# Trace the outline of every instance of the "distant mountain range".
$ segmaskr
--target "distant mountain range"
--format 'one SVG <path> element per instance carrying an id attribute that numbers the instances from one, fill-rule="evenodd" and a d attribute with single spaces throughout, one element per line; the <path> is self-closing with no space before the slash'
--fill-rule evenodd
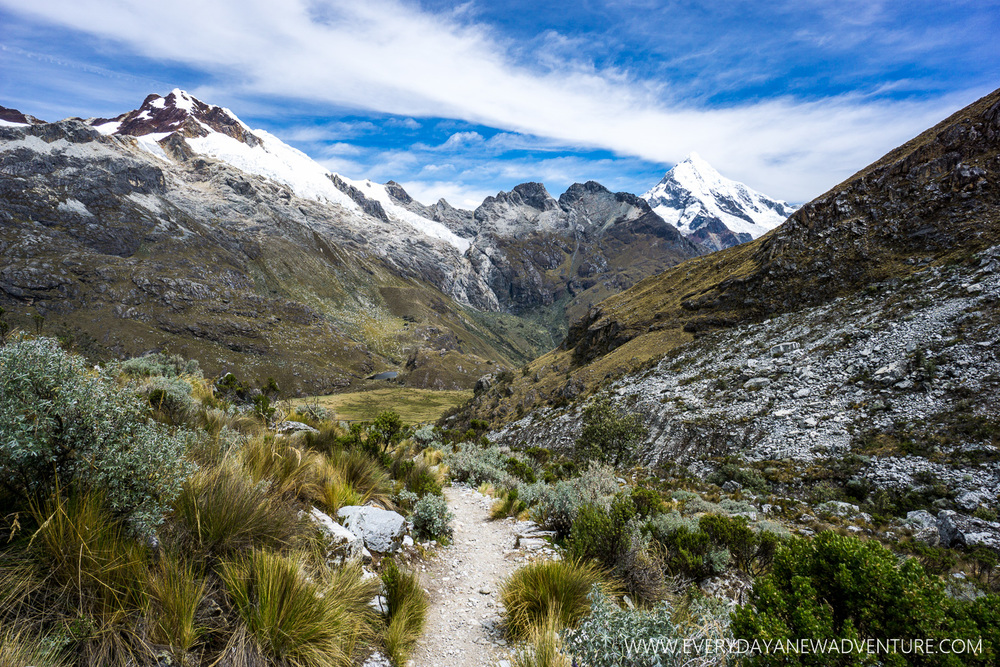
<path id="1" fill-rule="evenodd" d="M 429 206 L 413 200 L 399 184 L 353 180 L 331 172 L 271 134 L 250 128 L 230 111 L 175 89 L 165 96 L 149 95 L 139 108 L 116 117 L 46 123 L 12 109 L 0 109 L 0 257 L 0 302 L 17 320 L 40 314 L 96 357 L 135 354 L 149 349 L 172 348 L 200 358 L 211 369 L 245 368 L 248 373 L 279 376 L 296 391 L 316 392 L 346 385 L 377 370 L 398 369 L 404 381 L 417 386 L 468 387 L 491 365 L 516 365 L 559 343 L 569 326 L 597 302 L 712 246 L 739 241 L 744 230 L 726 234 L 723 221 L 692 223 L 683 211 L 667 223 L 641 196 L 612 192 L 595 182 L 575 184 L 556 199 L 540 183 L 525 183 L 486 199 L 474 212 L 455 208 L 443 200 Z M 676 206 L 736 214 L 741 185 L 681 192 L 673 186 Z M 665 192 L 691 160 L 676 167 L 652 193 Z M 703 183 L 725 182 L 709 167 L 698 164 Z M 666 213 L 671 205 L 663 193 L 654 204 Z"/>

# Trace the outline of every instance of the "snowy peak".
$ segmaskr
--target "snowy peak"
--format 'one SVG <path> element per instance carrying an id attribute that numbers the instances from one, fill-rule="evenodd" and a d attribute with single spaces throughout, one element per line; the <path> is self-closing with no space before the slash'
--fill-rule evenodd
<path id="1" fill-rule="evenodd" d="M 228 136 L 249 146 L 259 145 L 260 139 L 228 109 L 204 103 L 183 90 L 175 89 L 164 97 L 157 94 L 148 95 L 139 108 L 112 119 L 92 119 L 89 123 L 104 134 L 111 134 L 140 137 L 155 134 L 161 135 L 178 133 L 186 137 L 204 137 L 214 132 Z"/>
<path id="2" fill-rule="evenodd" d="M 690 238 L 714 250 L 732 246 L 755 239 L 779 225 L 796 210 L 793 206 L 757 192 L 743 184 L 724 177 L 697 153 L 692 154 L 673 167 L 658 184 L 642 196 L 655 212 Z"/>
<path id="3" fill-rule="evenodd" d="M 24 114 L 16 109 L 0 106 L 0 127 L 5 126 L 26 126 L 36 124 L 44 124 L 45 121 L 40 120 L 30 115 Z"/>

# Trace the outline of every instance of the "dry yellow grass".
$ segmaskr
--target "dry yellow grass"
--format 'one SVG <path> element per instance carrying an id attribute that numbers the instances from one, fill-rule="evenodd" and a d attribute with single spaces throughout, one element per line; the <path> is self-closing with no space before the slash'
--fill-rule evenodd
<path id="1" fill-rule="evenodd" d="M 420 389 L 405 387 L 392 387 L 361 392 L 336 394 L 295 400 L 292 405 L 318 402 L 321 406 L 333 411 L 334 419 L 353 420 L 373 420 L 380 413 L 387 410 L 392 410 L 398 413 L 406 424 L 411 424 L 436 421 L 448 410 L 469 400 L 473 396 L 473 391 L 443 391 Z"/>

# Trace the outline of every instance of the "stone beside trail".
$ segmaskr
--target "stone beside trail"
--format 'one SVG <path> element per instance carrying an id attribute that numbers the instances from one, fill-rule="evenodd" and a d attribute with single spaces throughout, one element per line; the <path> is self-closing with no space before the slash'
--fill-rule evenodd
<path id="1" fill-rule="evenodd" d="M 489 521 L 489 512 L 494 499 L 468 488 L 456 486 L 443 491 L 454 516 L 454 535 L 451 545 L 440 549 L 417 567 L 423 584 L 429 595 L 430 606 L 425 631 L 408 664 L 414 667 L 467 667 L 510 663 L 512 650 L 502 635 L 499 589 L 502 581 L 521 565 L 535 557 L 552 557 L 552 550 L 527 539 L 523 548 L 517 548 L 518 534 L 525 532 L 526 524 L 511 520 Z"/>

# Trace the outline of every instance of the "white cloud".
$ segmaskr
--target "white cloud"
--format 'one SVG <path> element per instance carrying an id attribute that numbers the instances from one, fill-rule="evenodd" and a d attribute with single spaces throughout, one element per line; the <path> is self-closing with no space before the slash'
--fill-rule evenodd
<path id="1" fill-rule="evenodd" d="M 110 9 L 106 0 L 0 0 L 9 10 L 121 42 L 139 54 L 202 68 L 242 94 L 266 94 L 407 116 L 451 117 L 547 138 L 570 145 L 599 147 L 657 162 L 676 162 L 695 149 L 724 173 L 766 193 L 796 201 L 808 200 L 975 97 L 972 91 L 928 102 L 875 101 L 857 94 L 807 102 L 784 98 L 725 108 L 700 108 L 673 101 L 661 82 L 636 79 L 614 69 L 597 70 L 588 63 L 557 58 L 567 49 L 547 48 L 542 70 L 516 64 L 511 45 L 474 21 L 469 9 L 437 15 L 398 0 L 284 0 L 176 0 L 166 13 L 160 5 L 138 0 L 119 0 Z"/>

